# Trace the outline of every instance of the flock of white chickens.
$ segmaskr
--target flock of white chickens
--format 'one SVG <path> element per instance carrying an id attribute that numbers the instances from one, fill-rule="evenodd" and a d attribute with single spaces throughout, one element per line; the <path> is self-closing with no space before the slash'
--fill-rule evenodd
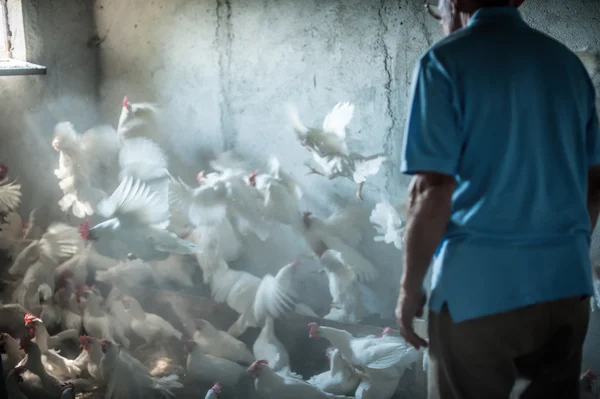
<path id="1" fill-rule="evenodd" d="M 358 205 L 342 209 L 325 219 L 300 211 L 301 188 L 273 157 L 267 173 L 257 173 L 230 152 L 223 153 L 210 163 L 212 173 L 199 172 L 194 186 L 171 174 L 165 152 L 156 142 L 155 118 L 159 110 L 150 104 L 131 103 L 125 98 L 116 130 L 109 126 L 98 126 L 80 135 L 68 121 L 56 125 L 52 145 L 59 154 L 59 164 L 55 172 L 63 196 L 58 204 L 64 212 L 81 220 L 78 226 L 55 222 L 44 232 L 36 225 L 34 209 L 26 222 L 19 213 L 21 198 L 20 183 L 9 179 L 7 166 L 0 163 L 0 248 L 12 262 L 3 282 L 5 303 L 0 311 L 2 361 L 10 398 L 66 398 L 101 388 L 108 398 L 175 397 L 184 384 L 215 384 L 205 397 L 214 398 L 247 379 L 254 380 L 255 391 L 264 398 L 303 398 L 349 397 L 385 399 L 393 396 L 404 370 L 414 364 L 421 354 L 385 329 L 380 336 L 356 338 L 344 330 L 310 324 L 306 329 L 310 336 L 329 340 L 330 370 L 306 380 L 291 369 L 288 352 L 275 335 L 273 320 L 292 312 L 318 318 L 313 310 L 299 301 L 292 282 L 299 260 L 284 265 L 277 274 L 260 277 L 228 267 L 243 254 L 245 240 L 250 234 L 267 241 L 274 225 L 287 226 L 307 243 L 328 277 L 332 303 L 325 319 L 357 324 L 366 314 L 359 284 L 372 281 L 379 275 L 372 262 L 356 249 L 370 220 L 380 235 L 374 239 L 402 247 L 400 210 L 386 202 L 378 203 L 370 216 Z M 132 286 L 169 283 L 183 288 L 193 287 L 192 276 L 196 270 L 186 258 L 194 258 L 214 301 L 228 305 L 240 315 L 228 331 L 220 331 L 207 320 L 197 319 L 192 339 L 183 341 L 188 353 L 184 381 L 176 375 L 154 377 L 147 367 L 130 354 L 132 336 L 147 346 L 158 348 L 170 340 L 183 340 L 185 335 L 160 316 L 145 311 L 143 304 L 130 294 Z M 349 151 L 345 139 L 346 126 L 353 117 L 354 106 L 342 102 L 333 109 L 320 129 L 304 127 L 294 109 L 289 111 L 298 141 L 310 152 L 321 170 L 310 170 L 328 178 L 347 177 L 358 185 L 357 195 L 360 201 L 362 184 L 385 163 L 384 155 L 365 156 Z M 250 326 L 262 329 L 251 349 L 237 338 Z M 78 343 L 83 350 L 71 359 L 58 350 L 67 341 Z M 114 246 L 126 247 L 127 257 L 113 259 Z"/>

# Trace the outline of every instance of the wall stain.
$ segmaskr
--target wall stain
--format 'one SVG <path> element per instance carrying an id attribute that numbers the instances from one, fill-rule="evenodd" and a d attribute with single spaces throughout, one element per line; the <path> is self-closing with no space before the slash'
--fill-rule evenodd
<path id="1" fill-rule="evenodd" d="M 237 135 L 233 122 L 233 114 L 230 95 L 231 91 L 231 80 L 230 76 L 232 52 L 232 46 L 233 36 L 232 32 L 233 28 L 231 20 L 232 13 L 232 9 L 230 0 L 216 0 L 216 29 L 215 33 L 216 43 L 216 50 L 218 53 L 218 58 L 220 94 L 219 105 L 220 119 L 223 141 L 223 151 L 234 149 L 236 143 Z"/>
<path id="2" fill-rule="evenodd" d="M 384 85 L 386 102 L 386 112 L 390 120 L 390 123 L 384 137 L 383 145 L 385 154 L 391 159 L 394 153 L 394 135 L 397 123 L 396 116 L 393 109 L 393 99 L 392 101 L 394 76 L 393 67 L 393 60 L 389 49 L 385 39 L 389 29 L 386 19 L 386 15 L 391 15 L 391 10 L 387 9 L 386 0 L 381 0 L 378 10 L 379 29 L 377 35 L 377 41 L 380 47 L 383 51 L 383 65 L 386 77 L 386 81 Z M 393 177 L 394 175 L 392 167 L 386 167 L 385 172 L 385 193 L 390 196 L 390 187 L 393 183 Z"/>

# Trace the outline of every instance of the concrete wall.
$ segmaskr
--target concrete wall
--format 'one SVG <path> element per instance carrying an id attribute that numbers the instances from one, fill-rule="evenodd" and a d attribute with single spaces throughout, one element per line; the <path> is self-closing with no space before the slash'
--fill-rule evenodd
<path id="1" fill-rule="evenodd" d="M 47 76 L 0 77 L 0 161 L 8 165 L 11 177 L 18 177 L 22 184 L 23 198 L 22 208 L 26 214 L 33 206 L 38 208 L 38 218 L 42 223 L 64 217 L 56 204 L 61 195 L 53 171 L 57 164 L 58 157 L 51 146 L 53 125 L 58 121 L 66 119 L 73 121 L 77 128 L 83 129 L 97 122 L 96 101 L 96 82 L 97 48 L 88 46 L 88 42 L 95 34 L 93 15 L 90 1 L 61 1 L 29 0 L 23 2 L 23 22 L 13 24 L 14 37 L 24 37 L 26 43 L 18 42 L 15 57 L 22 55 L 26 51 L 27 61 L 48 66 Z M 20 2 L 8 0 L 8 7 L 13 17 L 20 6 Z M 24 31 L 18 31 L 24 26 Z"/>
<path id="2" fill-rule="evenodd" d="M 297 105 L 306 124 L 318 124 L 337 101 L 353 101 L 356 105 L 355 117 L 350 126 L 352 137 L 358 141 L 364 153 L 386 152 L 394 157 L 400 146 L 413 67 L 420 54 L 441 35 L 440 27 L 423 9 L 422 2 L 413 0 L 369 2 L 359 0 L 333 1 L 308 0 L 298 1 L 240 0 L 194 1 L 97 0 L 95 12 L 99 35 L 104 39 L 100 48 L 102 67 L 100 102 L 103 116 L 109 121 L 116 121 L 124 94 L 134 101 L 156 101 L 163 106 L 166 114 L 165 131 L 176 158 L 191 164 L 201 161 L 206 150 L 218 151 L 233 148 L 259 164 L 271 154 L 279 156 L 283 164 L 303 185 L 308 195 L 304 206 L 326 215 L 335 205 L 354 201 L 355 185 L 344 180 L 328 181 L 318 176 L 306 176 L 303 162 L 311 156 L 299 146 L 289 127 L 283 106 L 288 100 Z M 574 48 L 600 47 L 600 3 L 581 0 L 548 3 L 542 0 L 528 0 L 521 11 L 529 22 Z M 394 305 L 400 266 L 397 253 L 387 245 L 369 243 L 362 249 L 374 257 L 385 277 L 375 284 L 380 301 L 379 307 L 389 318 Z M 366 189 L 367 208 L 383 195 L 403 201 L 407 180 L 389 167 L 380 173 Z M 291 237 L 285 235 L 278 244 L 263 249 L 260 260 L 271 270 L 299 252 Z"/>

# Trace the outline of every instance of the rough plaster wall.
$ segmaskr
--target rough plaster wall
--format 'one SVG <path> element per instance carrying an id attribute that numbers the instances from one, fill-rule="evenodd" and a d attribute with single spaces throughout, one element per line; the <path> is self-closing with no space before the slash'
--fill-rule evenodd
<path id="1" fill-rule="evenodd" d="M 84 128 L 97 122 L 96 91 L 96 49 L 87 47 L 87 43 L 95 31 L 91 1 L 29 0 L 22 4 L 25 47 L 21 48 L 17 42 L 17 57 L 26 49 L 27 61 L 48 66 L 48 75 L 39 76 L 0 77 L 0 160 L 9 166 L 11 177 L 18 177 L 22 184 L 23 198 L 22 209 L 26 211 L 38 207 L 38 218 L 42 223 L 63 217 L 56 204 L 61 195 L 53 171 L 56 166 L 58 157 L 50 145 L 53 126 L 57 121 L 65 119 L 73 121 L 77 128 Z M 13 12 L 19 8 L 15 0 L 8 0 L 9 11 Z"/>
<path id="2" fill-rule="evenodd" d="M 418 0 L 385 1 L 253 0 L 189 1 L 97 0 L 95 10 L 99 36 L 104 39 L 101 48 L 102 73 L 100 91 L 102 115 L 115 124 L 123 95 L 128 94 L 132 100 L 158 101 L 166 110 L 171 149 L 188 165 L 202 160 L 202 151 L 234 148 L 259 163 L 271 154 L 278 155 L 284 167 L 301 182 L 308 194 L 304 205 L 319 214 L 327 214 L 335 205 L 354 200 L 354 185 L 342 180 L 330 182 L 316 176 L 305 176 L 304 161 L 311 157 L 297 143 L 288 126 L 283 106 L 289 100 L 298 106 L 302 118 L 309 124 L 318 124 L 337 101 L 354 101 L 357 107 L 355 117 L 350 127 L 353 136 L 361 140 L 364 154 L 385 151 L 394 157 L 399 150 L 413 68 L 420 54 L 442 34 L 437 22 L 428 17 Z M 574 48 L 600 48 L 600 2 L 593 0 L 548 1 L 528 0 L 522 9 L 525 18 L 535 26 Z M 370 243 L 362 247 L 383 272 L 380 281 L 374 283 L 384 315 L 391 318 L 399 275 L 397 253 L 389 246 Z M 366 206 L 371 207 L 383 194 L 397 200 L 404 200 L 407 179 L 390 169 L 381 172 L 366 189 Z M 293 238 L 284 234 L 254 258 L 264 260 L 264 271 L 273 270 L 300 252 Z M 305 285 L 308 294 L 326 287 L 313 281 Z M 310 294 L 314 303 L 324 301 L 323 296 Z"/>

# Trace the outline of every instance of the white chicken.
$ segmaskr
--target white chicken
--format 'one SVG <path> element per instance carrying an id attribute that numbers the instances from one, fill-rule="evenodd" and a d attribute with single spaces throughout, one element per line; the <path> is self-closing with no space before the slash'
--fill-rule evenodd
<path id="1" fill-rule="evenodd" d="M 269 173 L 259 174 L 252 172 L 248 178 L 250 185 L 255 187 L 262 195 L 264 199 L 264 206 L 267 217 L 275 220 L 283 224 L 291 225 L 298 230 L 299 221 L 297 217 L 299 210 L 299 202 L 303 194 L 301 189 L 289 174 L 282 170 L 279 160 L 275 157 L 271 157 L 269 164 L 270 168 Z"/>
<path id="2" fill-rule="evenodd" d="M 119 154 L 119 181 L 131 177 L 142 182 L 159 196 L 160 201 L 166 206 L 168 206 L 169 200 L 169 187 L 170 183 L 173 178 L 168 171 L 168 161 L 167 157 L 161 148 L 152 140 L 145 138 L 134 138 L 123 141 Z M 169 223 L 166 223 L 165 229 Z"/>
<path id="3" fill-rule="evenodd" d="M 378 234 L 374 238 L 374 242 L 381 242 L 382 241 L 388 244 L 392 244 L 399 250 L 403 250 L 404 232 L 405 225 L 400 215 L 403 211 L 403 204 L 395 207 L 386 201 L 377 203 L 371 214 L 370 220 Z"/>
<path id="4" fill-rule="evenodd" d="M 41 310 L 39 313 L 39 317 L 43 322 L 49 328 L 53 329 L 60 326 L 62 319 L 62 310 L 58 302 L 58 293 L 53 293 L 49 291 L 44 292 L 42 289 L 39 296 L 39 302 L 41 306 Z M 49 286 L 44 285 L 39 288 L 47 289 Z"/>
<path id="5" fill-rule="evenodd" d="M 75 342 L 78 340 L 78 333 L 73 330 L 63 331 L 56 336 L 50 337 L 45 325 L 42 320 L 28 313 L 25 318 L 25 327 L 29 329 L 28 336 L 33 337 L 41 354 L 44 355 L 50 370 L 55 370 L 62 375 L 72 378 L 81 373 L 80 369 L 75 362 L 75 361 L 64 357 L 50 349 L 57 347 L 61 341 L 67 340 L 71 340 Z"/>
<path id="6" fill-rule="evenodd" d="M 294 305 L 293 300 L 280 284 L 274 276 L 267 274 L 262 279 L 247 272 L 230 269 L 225 261 L 220 260 L 214 272 L 211 284 L 212 295 L 214 300 L 221 303 L 225 303 L 241 314 L 235 323 L 229 328 L 228 333 L 235 337 L 239 336 L 249 327 L 256 327 L 260 326 L 266 315 L 270 314 L 275 317 L 279 317 L 292 309 Z"/>
<path id="7" fill-rule="evenodd" d="M 224 218 L 219 224 L 212 226 L 199 226 L 192 230 L 186 239 L 192 242 L 197 246 L 198 250 L 196 257 L 198 264 L 203 272 L 204 284 L 210 283 L 213 270 L 219 265 L 211 261 L 217 259 L 222 259 L 227 262 L 232 262 L 240 258 L 244 251 L 245 247 L 241 236 L 235 229 L 228 218 Z"/>
<path id="8" fill-rule="evenodd" d="M 362 201 L 362 188 L 368 177 L 377 174 L 383 163 L 387 158 L 382 154 L 366 156 L 350 151 L 347 146 L 346 139 L 346 127 L 353 118 L 354 110 L 354 105 L 347 103 L 338 103 L 326 117 L 321 128 L 308 128 L 301 121 L 295 108 L 289 106 L 289 113 L 295 133 L 302 146 L 312 153 L 314 161 L 322 168 L 322 172 L 310 167 L 311 173 L 321 175 L 331 179 L 343 177 L 353 180 L 358 185 L 357 194 L 358 199 Z"/>
<path id="9" fill-rule="evenodd" d="M 302 380 L 302 376 L 292 372 L 290 366 L 289 354 L 284 346 L 278 339 L 275 334 L 274 327 L 274 321 L 272 317 L 267 316 L 264 325 L 254 343 L 253 348 L 254 357 L 258 359 L 263 359 L 267 361 L 273 371 L 281 375 L 299 379 Z"/>
<path id="10" fill-rule="evenodd" d="M 0 216 L 2 216 L 17 209 L 21 202 L 21 185 L 16 183 L 15 181 L 9 183 L 7 177 L 9 169 L 5 164 L 0 162 Z"/>
<path id="11" fill-rule="evenodd" d="M 23 249 L 33 241 L 39 239 L 41 235 L 41 231 L 35 223 L 35 208 L 30 212 L 28 220 L 22 220 L 21 216 L 15 212 L 10 212 L 0 220 L 0 246 L 0 250 L 6 251 L 10 259 L 14 259 Z"/>
<path id="12" fill-rule="evenodd" d="M 321 264 L 325 267 L 322 269 L 328 277 L 330 293 L 332 297 L 332 307 L 329 313 L 323 318 L 340 322 L 356 324 L 366 315 L 362 294 L 355 273 L 345 264 L 345 260 L 340 252 L 329 249 L 324 252 L 320 258 Z"/>
<path id="13" fill-rule="evenodd" d="M 165 398 L 175 398 L 175 394 L 171 391 L 184 386 L 178 381 L 178 375 L 172 375 L 160 378 L 152 377 L 146 367 L 141 363 L 131 356 L 127 354 L 111 341 L 105 340 L 101 342 L 101 347 L 104 354 L 100 365 L 102 373 L 102 377 L 106 384 L 106 397 L 127 398 L 153 397 L 155 394 Z"/>
<path id="14" fill-rule="evenodd" d="M 8 272 L 12 275 L 23 275 L 28 267 L 36 262 L 42 262 L 53 265 L 52 273 L 57 265 L 67 260 L 77 253 L 82 248 L 83 242 L 76 228 L 62 223 L 53 223 L 48 228 L 41 238 L 32 242 L 18 254 Z"/>
<path id="15" fill-rule="evenodd" d="M 156 105 L 149 103 L 131 103 L 126 95 L 122 103 L 123 106 L 118 120 L 117 135 L 123 140 L 140 137 L 156 138 L 156 119 L 158 112 Z"/>
<path id="16" fill-rule="evenodd" d="M 203 353 L 203 349 L 194 341 L 188 340 L 184 342 L 185 348 L 188 353 L 186 363 L 187 377 L 193 381 L 197 381 L 210 382 L 218 380 L 225 386 L 233 386 L 240 382 L 243 378 L 247 376 L 245 368 L 232 361 L 213 356 Z"/>
<path id="17" fill-rule="evenodd" d="M 183 334 L 177 330 L 168 322 L 161 317 L 155 314 L 145 312 L 141 305 L 135 298 L 128 296 L 123 296 L 121 299 L 126 311 L 130 311 L 133 316 L 130 323 L 130 327 L 133 332 L 145 342 L 138 350 L 150 345 L 172 338 L 179 340 L 182 339 Z"/>
<path id="18" fill-rule="evenodd" d="M 111 196 L 100 201 L 97 207 L 97 213 L 108 220 L 91 227 L 88 220 L 80 226 L 83 239 L 113 239 L 126 242 L 135 256 L 144 260 L 166 259 L 170 253 L 189 254 L 194 254 L 197 250 L 193 244 L 178 237 L 166 229 L 169 223 L 169 209 L 168 205 L 159 194 L 141 181 L 128 176 L 124 178 Z"/>
<path id="19" fill-rule="evenodd" d="M 128 338 L 126 337 L 124 328 L 118 320 L 113 316 L 109 314 L 101 308 L 100 303 L 99 293 L 95 292 L 87 286 L 82 286 L 79 293 L 86 298 L 85 307 L 83 311 L 83 325 L 86 332 L 97 339 L 105 339 L 118 342 L 126 348 L 128 348 L 130 343 Z"/>
<path id="20" fill-rule="evenodd" d="M 90 257 L 91 245 L 87 244 L 81 251 L 59 265 L 55 270 L 55 275 L 58 282 L 69 278 L 76 286 L 84 285 L 87 282 L 89 274 L 88 261 Z"/>
<path id="21" fill-rule="evenodd" d="M 53 294 L 55 285 L 53 270 L 54 265 L 47 259 L 44 261 L 38 260 L 32 266 L 28 268 L 22 280 L 12 293 L 12 300 L 24 308 L 32 310 L 35 314 L 40 314 L 44 303 L 51 299 Z"/>
<path id="22" fill-rule="evenodd" d="M 24 360 L 23 366 L 28 370 L 39 377 L 48 397 L 51 398 L 56 398 L 60 397 L 62 390 L 62 383 L 55 377 L 47 372 L 42 362 L 42 352 L 37 344 L 28 339 L 21 339 L 21 346 L 24 350 L 27 356 Z"/>
<path id="23" fill-rule="evenodd" d="M 271 370 L 266 360 L 261 359 L 254 362 L 247 370 L 255 378 L 255 388 L 258 394 L 267 399 L 277 399 L 281 398 L 292 399 L 316 399 L 339 398 L 348 398 L 350 397 L 336 395 L 324 392 L 304 381 L 291 377 L 282 376 Z"/>
<path id="24" fill-rule="evenodd" d="M 82 313 L 78 304 L 73 283 L 70 279 L 67 278 L 61 281 L 62 285 L 57 291 L 59 305 L 61 308 L 61 326 L 63 330 L 73 330 L 77 332 L 77 334 L 81 331 L 82 325 Z"/>
<path id="25" fill-rule="evenodd" d="M 378 273 L 373 264 L 357 250 L 353 248 L 358 245 L 362 238 L 362 229 L 367 218 L 363 211 L 354 207 L 350 207 L 341 211 L 337 211 L 328 218 L 324 220 L 315 216 L 310 212 L 305 212 L 302 216 L 303 222 L 301 232 L 306 241 L 314 253 L 319 257 L 328 249 L 332 249 L 341 253 L 346 265 L 352 269 L 356 275 L 359 282 L 367 283 L 374 280 L 378 277 Z"/>
<path id="26" fill-rule="evenodd" d="M 98 381 L 102 381 L 103 377 L 101 372 L 100 365 L 103 355 L 100 343 L 94 338 L 87 336 L 82 336 L 78 338 L 81 348 L 88 353 L 88 361 L 86 365 L 87 370 L 90 375 L 94 380 Z"/>
<path id="27" fill-rule="evenodd" d="M 195 322 L 196 331 L 194 332 L 193 339 L 207 354 L 236 362 L 244 362 L 251 364 L 255 359 L 253 355 L 243 342 L 238 340 L 224 331 L 218 330 L 209 322 L 203 319 L 196 319 Z"/>
<path id="28" fill-rule="evenodd" d="M 115 285 L 119 287 L 128 286 L 139 285 L 143 283 L 152 283 L 156 281 L 155 278 L 154 271 L 150 264 L 140 259 L 126 259 L 121 261 L 114 266 L 106 270 L 96 272 L 96 280 L 98 281 Z"/>
<path id="29" fill-rule="evenodd" d="M 264 241 L 269 235 L 269 224 L 265 216 L 263 204 L 258 192 L 244 181 L 244 175 L 234 171 L 228 170 L 222 173 L 211 173 L 205 176 L 203 172 L 198 173 L 197 181 L 199 185 L 195 190 L 180 180 L 171 184 L 171 205 L 176 209 L 180 209 L 188 218 L 191 225 L 195 227 L 200 226 L 216 226 L 221 224 L 226 218 L 230 217 L 238 231 L 243 235 L 254 234 Z"/>
<path id="30" fill-rule="evenodd" d="M 330 369 L 320 374 L 311 377 L 307 382 L 323 391 L 339 395 L 346 395 L 354 393 L 360 382 L 360 379 L 354 369 L 342 356 L 338 348 L 329 347 L 326 352 L 330 362 Z"/>
<path id="31" fill-rule="evenodd" d="M 384 369 L 369 369 L 362 378 L 355 395 L 359 399 L 388 399 L 393 397 L 398 387 L 398 384 L 405 371 L 413 365 L 418 359 L 422 352 L 414 350 L 401 338 L 391 335 L 392 331 L 391 327 L 386 327 L 378 338 L 381 340 L 390 340 L 396 344 L 399 350 L 403 350 L 405 354 L 401 361 L 397 363 L 392 367 Z"/>
<path id="32" fill-rule="evenodd" d="M 417 359 L 419 354 L 417 350 L 407 345 L 402 338 L 386 336 L 385 338 L 379 338 L 373 335 L 361 338 L 355 338 L 348 331 L 336 329 L 331 327 L 320 326 L 312 321 L 309 325 L 309 337 L 312 338 L 322 337 L 328 340 L 335 348 L 339 349 L 343 357 L 353 366 L 368 369 L 379 370 L 392 368 L 409 358 L 414 358 L 413 364 Z"/>
<path id="33" fill-rule="evenodd" d="M 55 126 L 52 147 L 59 152 L 59 166 L 54 172 L 59 180 L 59 185 L 64 195 L 58 203 L 62 211 L 71 213 L 78 218 L 83 218 L 94 214 L 96 205 L 104 195 L 105 191 L 111 191 L 116 180 L 117 164 L 116 159 L 120 146 L 116 133 L 112 127 L 104 125 L 89 130 L 81 135 L 77 133 L 70 122 L 60 122 Z"/>
<path id="34" fill-rule="evenodd" d="M 118 285 L 113 285 L 111 289 L 105 299 L 104 298 L 103 309 L 105 310 L 113 317 L 117 320 L 122 327 L 126 335 L 131 331 L 131 322 L 133 318 L 132 312 L 126 310 L 124 305 L 121 300 L 123 296 L 122 291 L 116 286 Z"/>

